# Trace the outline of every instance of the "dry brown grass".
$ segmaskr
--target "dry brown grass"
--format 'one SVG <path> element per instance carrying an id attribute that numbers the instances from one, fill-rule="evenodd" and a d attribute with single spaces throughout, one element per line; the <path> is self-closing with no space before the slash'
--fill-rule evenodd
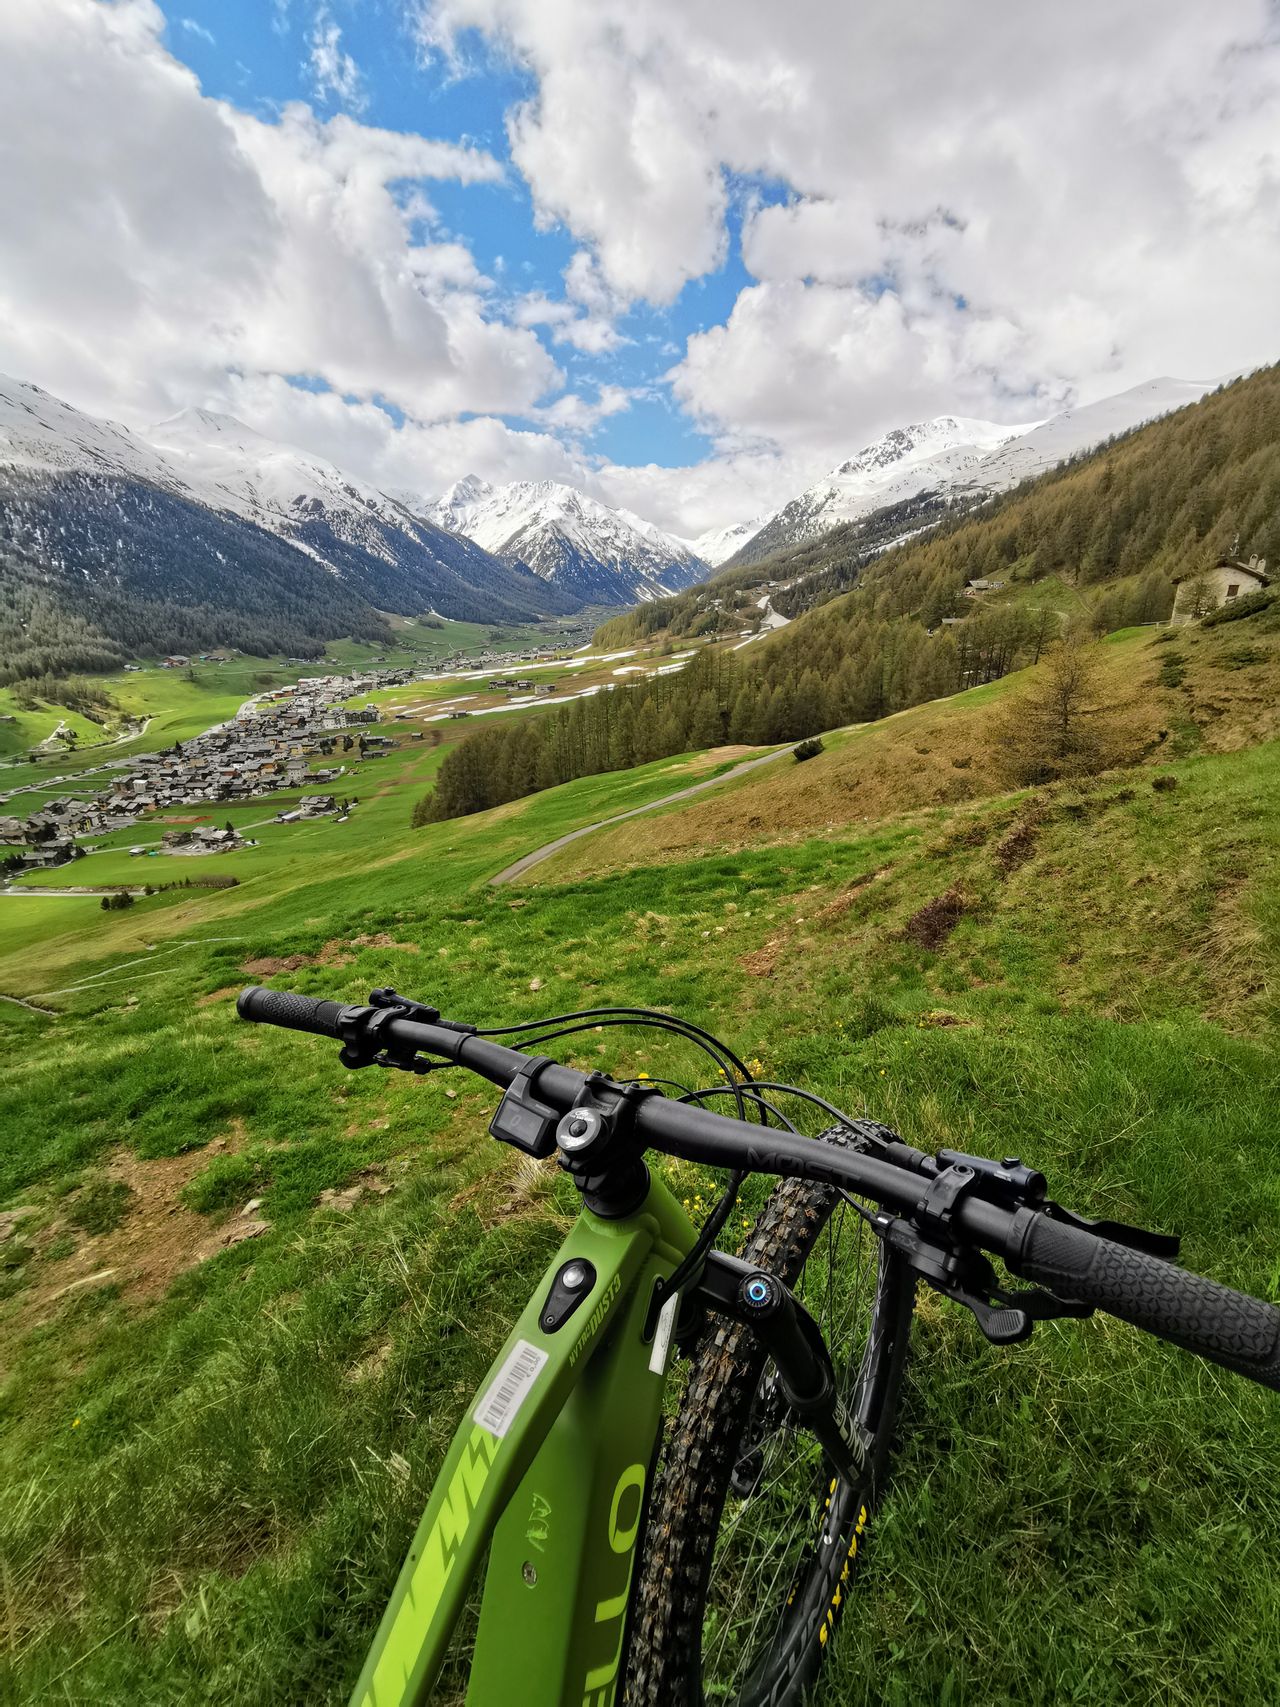
<path id="1" fill-rule="evenodd" d="M 802 765 L 780 762 L 700 798 L 582 839 L 531 872 L 527 882 L 559 883 L 623 869 L 772 843 L 782 845 L 854 826 L 862 829 L 924 809 L 989 798 L 1008 789 L 1006 766 L 993 738 L 1003 703 L 1025 677 L 1025 672 L 996 687 L 938 700 L 829 739 L 825 753 Z M 1253 624 L 1182 629 L 1167 643 L 1145 632 L 1097 648 L 1109 706 L 1124 735 L 1124 759 L 1131 764 L 1157 763 L 1168 756 L 1175 731 L 1194 726 L 1206 751 L 1231 751 L 1280 733 L 1280 635 L 1231 632 Z M 1158 685 L 1159 666 L 1170 653 L 1185 660 L 1185 678 L 1176 689 Z M 1259 653 L 1259 661 L 1238 669 L 1226 666 L 1246 648 Z M 1011 844 L 1003 857 L 1017 863 L 1024 846 Z"/>

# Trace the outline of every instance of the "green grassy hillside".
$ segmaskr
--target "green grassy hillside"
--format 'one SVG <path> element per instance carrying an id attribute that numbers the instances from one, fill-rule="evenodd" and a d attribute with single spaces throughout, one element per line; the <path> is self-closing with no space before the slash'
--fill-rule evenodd
<path id="1" fill-rule="evenodd" d="M 1076 1209 L 1181 1229 L 1190 1266 L 1280 1299 L 1280 1173 L 1274 1127 L 1280 923 L 1280 767 L 1272 639 L 1251 620 L 1152 644 L 1150 632 L 1117 637 L 1106 657 L 1168 736 L 1148 764 L 1083 783 L 1004 793 L 989 742 L 1011 680 L 832 739 L 821 760 L 767 767 L 758 777 L 577 844 L 522 885 L 490 888 L 495 870 L 568 829 L 657 798 L 707 773 L 701 755 L 584 779 L 471 818 L 409 830 L 409 805 L 433 757 L 395 758 L 349 825 L 296 826 L 305 836 L 240 857 L 238 889 L 158 895 L 119 915 L 76 900 L 0 899 L 0 989 L 45 1012 L 2 1003 L 0 1209 L 29 1208 L 0 1249 L 1 1695 L 18 1702 L 342 1702 L 454 1424 L 573 1206 L 555 1169 L 521 1165 L 484 1136 L 492 1097 L 460 1075 L 346 1074 L 324 1043 L 238 1024 L 232 998 L 250 980 L 352 999 L 388 982 L 479 1024 L 609 1000 L 683 1010 L 782 1077 L 897 1125 L 912 1142 L 1024 1155 Z M 1280 1691 L 1279 1410 L 1272 1397 L 1109 1321 L 1043 1326 L 1029 1346 L 992 1351 L 965 1315 L 926 1299 L 916 1323 L 896 1489 L 873 1533 L 866 1603 L 849 1619 L 820 1703 L 1273 1702 Z M 621 1072 L 693 1073 L 684 1049 L 612 1032 L 574 1040 L 573 1060 Z M 913 922 L 943 896 L 949 931 L 929 936 Z M 224 1245 L 246 1219 L 268 1223 L 258 1237 Z"/>

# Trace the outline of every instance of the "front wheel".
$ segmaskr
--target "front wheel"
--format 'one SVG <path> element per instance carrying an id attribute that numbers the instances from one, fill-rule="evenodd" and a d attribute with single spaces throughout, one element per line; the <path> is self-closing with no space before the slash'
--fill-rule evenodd
<path id="1" fill-rule="evenodd" d="M 788 1411 L 769 1358 L 745 1325 L 713 1320 L 695 1351 L 684 1402 L 670 1434 L 652 1501 L 637 1590 L 625 1702 L 633 1707 L 797 1707 L 823 1661 L 858 1564 L 866 1531 L 885 1477 L 909 1334 L 915 1279 L 900 1259 L 885 1250 L 854 1203 L 833 1188 L 808 1181 L 784 1180 L 774 1189 L 741 1254 L 787 1283 L 818 1324 L 831 1354 L 844 1418 L 864 1452 L 860 1475 L 850 1483 L 835 1477 L 818 1443 Z M 818 1141 L 849 1144 L 850 1136 L 838 1127 Z"/>

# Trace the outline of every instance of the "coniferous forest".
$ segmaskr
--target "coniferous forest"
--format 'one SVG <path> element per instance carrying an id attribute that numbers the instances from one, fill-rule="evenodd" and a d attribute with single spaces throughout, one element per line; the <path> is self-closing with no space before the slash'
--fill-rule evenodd
<path id="1" fill-rule="evenodd" d="M 597 632 L 599 644 L 617 648 L 665 631 L 677 637 L 737 629 L 732 611 L 749 605 L 765 582 L 795 584 L 771 595 L 775 609 L 792 618 L 858 585 L 864 593 L 856 608 L 879 616 L 912 614 L 927 626 L 964 611 L 963 590 L 967 580 L 982 577 L 1028 583 L 1056 574 L 1075 589 L 1102 631 L 1166 615 L 1172 578 L 1193 573 L 1223 553 L 1259 554 L 1275 565 L 1280 558 L 1280 367 L 1274 365 L 997 497 L 950 505 L 928 534 L 878 555 L 885 536 L 923 525 L 929 514 L 924 498 L 834 530 L 759 564 L 731 567 L 697 588 L 612 619 Z"/>
<path id="2" fill-rule="evenodd" d="M 1013 591 L 1056 576 L 1081 622 L 1098 633 L 1169 617 L 1176 577 L 1193 574 L 1224 554 L 1256 554 L 1280 565 L 1280 367 L 1271 367 L 936 528 L 927 537 L 878 556 L 859 571 L 855 586 L 743 651 L 702 652 L 685 671 L 596 695 L 537 717 L 476 732 L 445 756 L 433 793 L 418 803 L 417 823 L 469 814 L 578 777 L 725 743 L 761 744 L 795 740 L 848 723 L 873 720 L 921 702 L 992 680 L 1037 659 L 1063 626 L 1053 609 L 1015 600 L 992 605 L 965 598 L 966 584 L 977 578 L 1001 581 Z M 619 648 L 661 632 L 664 612 L 674 637 L 739 627 L 731 614 L 762 577 L 756 566 L 731 570 L 702 587 L 612 620 L 597 632 L 597 643 Z M 848 529 L 837 529 L 822 539 L 773 559 L 766 578 L 788 579 L 800 561 L 819 584 L 848 573 Z M 775 607 L 787 613 L 786 595 L 775 595 Z"/>

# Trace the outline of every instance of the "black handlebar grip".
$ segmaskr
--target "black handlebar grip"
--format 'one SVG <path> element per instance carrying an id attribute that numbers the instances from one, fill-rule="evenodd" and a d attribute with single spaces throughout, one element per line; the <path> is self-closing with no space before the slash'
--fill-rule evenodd
<path id="1" fill-rule="evenodd" d="M 1154 1257 L 1037 1215 L 1023 1244 L 1016 1271 L 1061 1297 L 1088 1303 L 1268 1387 L 1280 1390 L 1280 1309 Z"/>
<path id="2" fill-rule="evenodd" d="M 342 1034 L 338 1027 L 338 1018 L 345 1010 L 345 1005 L 337 1002 L 312 998 L 298 993 L 275 990 L 263 987 L 250 987 L 243 990 L 237 1000 L 237 1012 L 242 1019 L 270 1024 L 341 1040 Z"/>

